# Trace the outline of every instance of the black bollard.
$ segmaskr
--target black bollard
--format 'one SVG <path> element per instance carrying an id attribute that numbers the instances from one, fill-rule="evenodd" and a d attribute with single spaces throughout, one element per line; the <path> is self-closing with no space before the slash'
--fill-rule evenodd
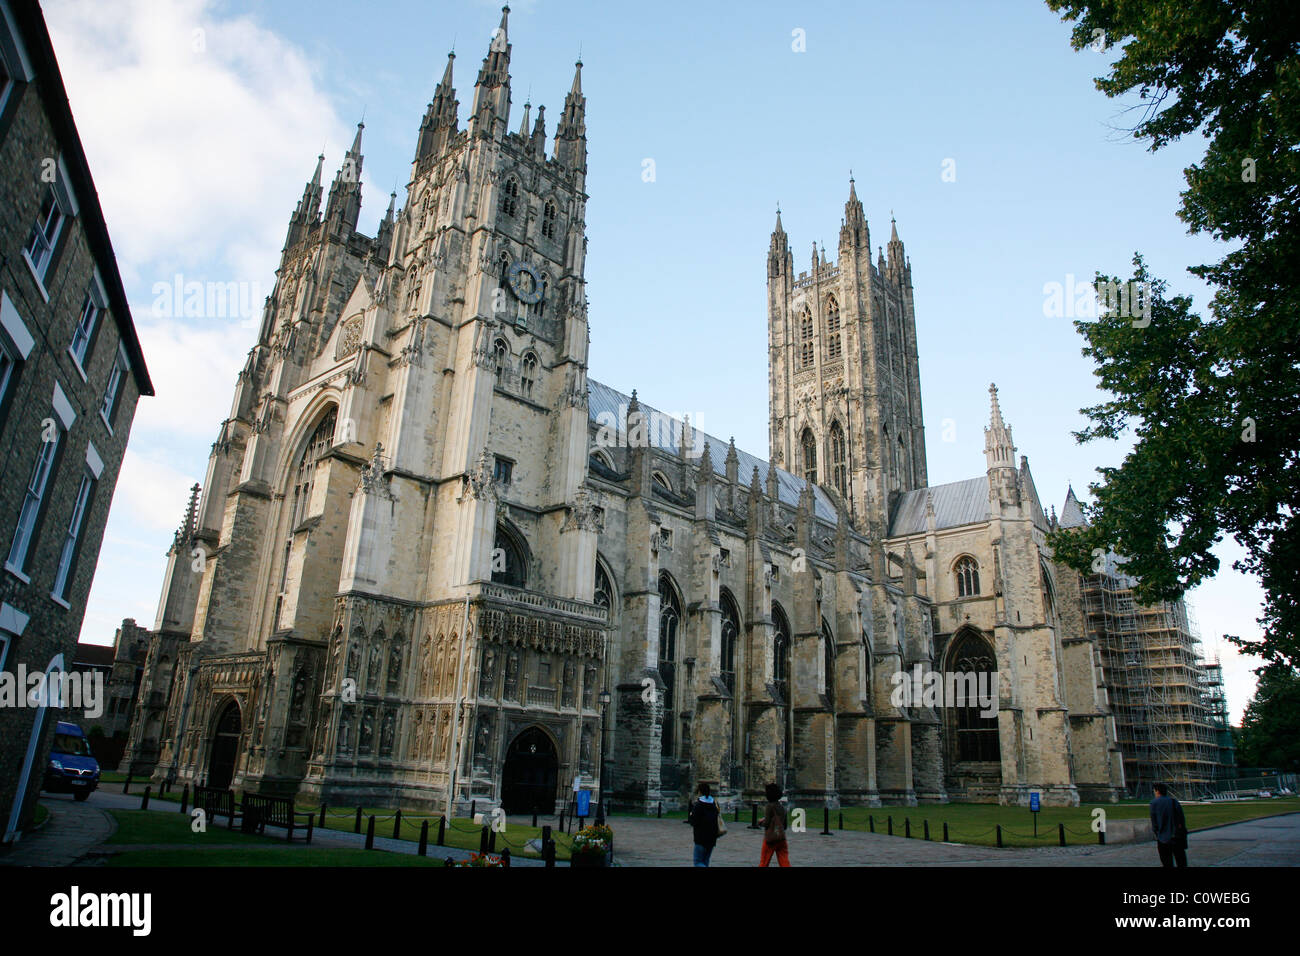
<path id="1" fill-rule="evenodd" d="M 562 809 L 559 815 L 558 825 L 558 829 L 562 832 L 566 832 L 565 821 L 565 809 Z"/>
<path id="2" fill-rule="evenodd" d="M 128 774 L 124 783 L 122 793 L 127 795 L 132 782 L 132 775 Z"/>
<path id="3" fill-rule="evenodd" d="M 869 832 L 875 834 L 874 821 L 874 816 L 869 814 Z"/>
<path id="4" fill-rule="evenodd" d="M 188 812 L 189 792 L 189 786 L 187 782 L 183 787 L 180 811 L 183 815 Z"/>
<path id="5" fill-rule="evenodd" d="M 905 819 L 905 838 L 911 838 L 910 816 Z"/>
<path id="6" fill-rule="evenodd" d="M 488 852 L 488 848 L 490 828 L 485 825 L 481 827 L 480 840 L 480 853 L 484 853 Z"/>
<path id="7" fill-rule="evenodd" d="M 401 813 L 400 808 L 395 811 L 394 820 L 393 839 L 400 839 Z"/>
<path id="8" fill-rule="evenodd" d="M 500 859 L 503 867 L 511 867 L 511 854 L 508 847 L 502 851 Z"/>
<path id="9" fill-rule="evenodd" d="M 838 829 L 842 831 L 844 828 L 843 813 L 841 809 L 838 814 Z"/>
<path id="10" fill-rule="evenodd" d="M 662 818 L 662 802 L 657 803 L 657 818 Z"/>
<path id="11" fill-rule="evenodd" d="M 924 840 L 929 842 L 930 838 L 930 827 L 928 819 L 923 821 L 924 829 Z"/>
<path id="12" fill-rule="evenodd" d="M 734 809 L 734 822 L 739 823 L 741 816 L 741 804 L 737 803 Z"/>
<path id="13" fill-rule="evenodd" d="M 471 800 L 471 806 L 470 819 L 473 820 L 476 815 L 476 800 Z"/>
<path id="14" fill-rule="evenodd" d="M 355 817 L 354 832 L 358 834 L 361 833 L 362 807 L 358 806 L 356 809 Z"/>
<path id="15" fill-rule="evenodd" d="M 321 803 L 319 825 L 322 829 L 326 827 L 326 803 Z"/>
<path id="16" fill-rule="evenodd" d="M 1104 829 L 1098 832 L 1099 841 L 1099 845 L 1105 845 L 1106 842 L 1105 837 L 1105 833 Z"/>
<path id="17" fill-rule="evenodd" d="M 750 829 L 759 829 L 758 810 L 758 805 L 756 802 L 751 804 L 751 822 L 749 826 Z"/>
<path id="18" fill-rule="evenodd" d="M 552 829 L 549 825 L 542 828 L 542 854 L 545 867 L 555 867 L 554 841 L 551 838 Z"/>
<path id="19" fill-rule="evenodd" d="M 422 822 L 417 853 L 419 856 L 423 857 L 427 855 L 428 837 L 428 832 L 429 828 L 427 819 Z"/>
<path id="20" fill-rule="evenodd" d="M 147 810 L 148 808 L 151 792 L 151 786 L 146 786 L 142 799 L 141 810 Z"/>
<path id="21" fill-rule="evenodd" d="M 893 830 L 892 815 L 887 816 L 888 831 L 888 835 L 893 836 Z"/>
<path id="22" fill-rule="evenodd" d="M 437 846 L 445 846 L 445 840 L 446 820 L 445 816 L 440 815 L 439 819 L 437 839 Z"/>
<path id="23" fill-rule="evenodd" d="M 375 816 L 371 815 L 368 818 L 365 841 L 365 849 L 369 850 L 373 850 L 374 844 Z"/>
<path id="24" fill-rule="evenodd" d="M 823 810 L 823 829 L 820 835 L 831 835 L 831 832 L 829 828 L 829 808 L 824 805 Z"/>
<path id="25" fill-rule="evenodd" d="M 497 832 L 494 827 L 489 827 L 487 851 L 490 853 L 496 853 L 496 840 Z"/>
<path id="26" fill-rule="evenodd" d="M 943 824 L 943 842 L 949 842 L 949 836 L 948 823 L 945 821 Z"/>
<path id="27" fill-rule="evenodd" d="M 1003 847 L 1002 828 L 1000 824 L 996 826 L 996 845 L 999 849 Z"/>
<path id="28" fill-rule="evenodd" d="M 1058 824 L 1059 844 L 1062 847 L 1066 846 L 1066 840 L 1064 823 Z"/>
<path id="29" fill-rule="evenodd" d="M 535 828 L 538 826 L 538 814 L 535 809 L 532 815 L 532 827 Z"/>
<path id="30" fill-rule="evenodd" d="M 306 843 L 309 844 L 312 842 L 314 818 L 309 815 L 308 816 Z"/>

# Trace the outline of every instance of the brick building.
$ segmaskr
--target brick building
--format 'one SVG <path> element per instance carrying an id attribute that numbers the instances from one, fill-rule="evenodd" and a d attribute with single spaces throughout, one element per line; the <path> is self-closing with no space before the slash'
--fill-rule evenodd
<path id="1" fill-rule="evenodd" d="M 0 472 L 0 669 L 11 675 L 69 669 L 79 634 L 109 510 L 138 398 L 153 392 L 99 203 L 41 11 L 33 0 L 0 0 Z M 29 821 L 48 756 L 56 715 L 53 708 L 31 706 L 20 690 L 20 699 L 0 708 L 0 809 L 5 843 L 15 838 Z"/>

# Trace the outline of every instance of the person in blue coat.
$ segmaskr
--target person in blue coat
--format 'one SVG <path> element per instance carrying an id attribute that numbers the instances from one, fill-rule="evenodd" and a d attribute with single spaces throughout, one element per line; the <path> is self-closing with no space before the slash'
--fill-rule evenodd
<path id="1" fill-rule="evenodd" d="M 1153 786 L 1155 796 L 1150 805 L 1150 817 L 1153 831 L 1162 867 L 1186 867 L 1187 830 L 1184 813 L 1178 800 L 1168 795 L 1166 784 L 1158 783 Z"/>

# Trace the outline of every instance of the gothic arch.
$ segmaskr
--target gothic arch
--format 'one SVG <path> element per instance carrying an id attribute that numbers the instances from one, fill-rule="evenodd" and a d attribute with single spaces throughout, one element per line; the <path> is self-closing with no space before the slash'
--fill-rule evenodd
<path id="1" fill-rule="evenodd" d="M 829 476 L 833 487 L 844 501 L 848 501 L 848 454 L 845 432 L 838 419 L 832 421 L 828 431 L 827 448 L 827 459 Z"/>
<path id="2" fill-rule="evenodd" d="M 618 613 L 621 606 L 613 576 L 606 561 L 598 552 L 596 557 L 595 584 L 593 599 L 596 604 L 607 608 L 608 624 L 613 627 L 617 627 Z"/>
<path id="3" fill-rule="evenodd" d="M 814 485 L 818 483 L 817 455 L 817 442 L 811 428 L 805 426 L 800 437 L 800 462 L 802 477 Z"/>
<path id="4" fill-rule="evenodd" d="M 491 578 L 493 582 L 521 588 L 527 587 L 528 573 L 531 556 L 526 540 L 520 531 L 507 518 L 498 518 L 494 543 Z M 504 557 L 503 563 L 498 561 L 498 557 Z"/>
<path id="5" fill-rule="evenodd" d="M 737 679 L 738 665 L 743 657 L 743 648 L 741 644 L 742 624 L 737 602 L 729 589 L 723 587 L 720 591 L 719 602 L 721 610 L 721 626 L 720 653 L 718 667 L 723 680 L 735 700 L 737 694 Z"/>
<path id="6" fill-rule="evenodd" d="M 978 701 L 955 701 L 945 701 L 948 729 L 950 763 L 975 762 L 1000 762 L 1000 747 L 997 716 L 987 717 Z M 945 673 L 960 675 L 974 675 L 985 685 L 974 688 L 980 693 L 996 689 L 996 680 L 987 675 L 997 675 L 997 659 L 993 646 L 984 634 L 972 627 L 964 626 L 953 635 L 945 654 Z M 958 685 L 959 694 L 970 689 L 967 680 Z"/>
<path id="7" fill-rule="evenodd" d="M 675 727 L 678 707 L 677 698 L 677 665 L 681 649 L 683 610 L 681 591 L 669 572 L 661 570 L 658 581 L 658 590 L 660 599 L 659 622 L 658 669 L 663 685 L 664 710 L 662 728 L 662 755 L 665 760 L 674 758 L 677 739 Z"/>
<path id="8" fill-rule="evenodd" d="M 663 488 L 669 492 L 673 491 L 671 481 L 663 471 L 657 469 L 652 472 L 651 478 Z"/>
<path id="9" fill-rule="evenodd" d="M 283 491 L 293 476 L 293 471 L 306 445 L 326 416 L 331 411 L 337 416 L 342 395 L 332 387 L 326 389 L 311 402 L 299 417 L 292 431 L 288 433 L 280 451 L 276 471 L 275 487 Z M 350 438 L 355 442 L 359 436 L 354 434 Z M 337 417 L 334 436 L 338 435 Z"/>
<path id="10" fill-rule="evenodd" d="M 835 710 L 835 676 L 836 650 L 834 634 L 824 616 L 821 620 L 821 639 L 823 647 L 824 665 L 824 670 L 822 691 L 826 697 L 833 714 Z"/>
<path id="11" fill-rule="evenodd" d="M 514 171 L 506 173 L 501 189 L 501 194 L 499 202 L 499 209 L 500 213 L 511 218 L 517 218 L 519 214 L 520 198 L 520 178 Z"/>

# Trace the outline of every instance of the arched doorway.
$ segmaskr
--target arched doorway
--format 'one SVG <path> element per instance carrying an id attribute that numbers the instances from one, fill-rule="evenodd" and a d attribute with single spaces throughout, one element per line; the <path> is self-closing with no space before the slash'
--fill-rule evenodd
<path id="1" fill-rule="evenodd" d="M 544 731 L 537 727 L 530 727 L 516 736 L 508 748 L 502 774 L 502 807 L 508 813 L 533 813 L 550 814 L 554 812 L 558 778 L 558 759 L 554 743 Z"/>
<path id="2" fill-rule="evenodd" d="M 238 745 L 242 729 L 241 713 L 237 701 L 231 700 L 222 711 L 217 723 L 211 746 L 207 779 L 207 787 L 223 790 L 228 789 L 233 778 L 238 752 Z"/>

